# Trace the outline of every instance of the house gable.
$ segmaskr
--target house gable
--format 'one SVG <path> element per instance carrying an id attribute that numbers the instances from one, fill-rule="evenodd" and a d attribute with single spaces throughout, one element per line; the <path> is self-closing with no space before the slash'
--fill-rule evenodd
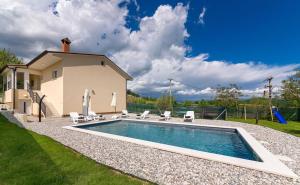
<path id="1" fill-rule="evenodd" d="M 63 59 L 64 58 L 71 56 L 77 56 L 83 59 L 82 63 L 84 66 L 84 57 L 94 57 L 99 60 L 99 65 L 101 65 L 101 61 L 105 58 L 106 61 L 105 64 L 111 66 L 112 68 L 113 69 L 127 80 L 132 80 L 132 77 L 123 70 L 106 56 L 104 55 L 95 54 L 83 53 L 66 52 L 52 51 L 48 51 L 46 50 L 36 57 L 26 65 L 29 68 L 38 69 L 36 70 L 41 70 Z"/>

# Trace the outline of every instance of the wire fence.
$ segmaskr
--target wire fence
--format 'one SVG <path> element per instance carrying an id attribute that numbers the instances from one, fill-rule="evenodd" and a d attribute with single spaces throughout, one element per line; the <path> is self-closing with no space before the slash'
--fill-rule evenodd
<path id="1" fill-rule="evenodd" d="M 173 106 L 172 117 L 182 117 L 188 111 L 195 111 L 195 118 L 200 119 L 215 119 L 217 118 L 223 120 L 227 118 L 255 119 L 258 115 L 258 119 L 271 120 L 270 114 L 270 110 L 268 106 L 256 106 L 258 107 L 248 106 L 230 107 L 225 109 L 224 107 L 212 106 L 190 106 L 186 107 L 182 106 Z M 127 106 L 128 111 L 134 113 L 140 113 L 146 110 L 150 110 L 151 114 L 155 114 L 160 115 L 165 110 L 161 110 L 154 104 L 144 104 L 128 103 Z M 283 116 L 286 120 L 295 121 L 300 121 L 300 108 L 293 108 L 279 107 L 278 110 Z"/>
<path id="2" fill-rule="evenodd" d="M 237 118 L 241 118 L 254 119 L 257 117 L 256 116 L 260 119 L 269 120 L 271 119 L 269 107 L 265 106 L 261 106 L 257 107 L 247 107 L 231 108 L 227 108 L 227 115 L 228 117 Z M 279 107 L 278 110 L 283 117 L 287 120 L 294 121 L 300 121 L 300 108 L 299 108 Z"/>
<path id="3" fill-rule="evenodd" d="M 219 116 L 218 120 L 219 119 L 225 119 L 225 114 L 218 116 L 224 111 L 224 107 L 208 106 L 202 106 L 204 107 L 194 106 L 185 107 L 181 106 L 175 106 L 173 107 L 172 116 L 175 117 L 183 117 L 187 110 L 188 111 L 194 111 L 195 113 L 195 118 L 198 119 L 214 119 L 218 117 Z M 140 104 L 128 103 L 127 106 L 128 111 L 134 113 L 140 113 L 144 111 L 144 110 L 148 110 L 152 113 L 150 114 L 155 114 L 160 115 L 165 110 L 160 110 L 156 105 L 152 104 Z"/>

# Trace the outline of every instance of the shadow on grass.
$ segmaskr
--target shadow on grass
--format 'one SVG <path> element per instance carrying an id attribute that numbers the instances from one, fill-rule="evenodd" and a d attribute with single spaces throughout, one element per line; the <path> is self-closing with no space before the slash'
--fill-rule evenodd
<path id="1" fill-rule="evenodd" d="M 290 129 L 284 129 L 285 132 L 295 135 L 299 137 L 300 137 L 300 130 Z"/>
<path id="2" fill-rule="evenodd" d="M 30 132 L 13 124 L 10 124 L 1 114 L 0 119 L 0 180 L 1 184 L 20 184 L 24 185 L 47 184 L 70 184 L 64 174 L 57 165 L 53 162 L 51 158 L 45 151 L 37 141 L 32 132 Z"/>

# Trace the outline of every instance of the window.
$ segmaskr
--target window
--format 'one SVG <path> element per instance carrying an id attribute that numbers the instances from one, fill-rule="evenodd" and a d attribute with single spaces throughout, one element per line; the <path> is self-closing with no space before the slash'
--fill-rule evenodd
<path id="1" fill-rule="evenodd" d="M 5 74 L 3 77 L 3 90 L 6 91 L 7 89 L 7 76 Z"/>
<path id="2" fill-rule="evenodd" d="M 52 72 L 52 78 L 55 79 L 58 77 L 58 71 L 56 70 Z"/>
<path id="3" fill-rule="evenodd" d="M 7 82 L 7 90 L 10 90 L 12 88 L 11 84 L 12 84 L 10 80 Z"/>
<path id="4" fill-rule="evenodd" d="M 24 89 L 24 72 L 17 72 L 17 89 Z"/>
<path id="5" fill-rule="evenodd" d="M 104 66 L 105 64 L 105 62 L 103 61 L 101 61 L 101 65 Z"/>

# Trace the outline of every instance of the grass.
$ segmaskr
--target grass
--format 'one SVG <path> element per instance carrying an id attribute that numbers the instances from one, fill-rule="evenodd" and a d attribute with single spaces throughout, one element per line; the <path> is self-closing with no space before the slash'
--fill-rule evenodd
<path id="1" fill-rule="evenodd" d="M 134 185 L 143 184 L 149 184 L 149 183 L 125 174 L 121 173 L 106 166 L 99 164 L 92 160 L 64 146 L 48 137 L 40 135 L 22 128 L 10 123 L 0 114 L 0 184 L 3 185 L 48 185 L 52 184 L 59 185 L 65 185 L 70 184 L 78 185 L 87 184 L 91 185 L 95 184 L 100 185 L 114 185 L 121 184 L 119 185 L 130 184 Z"/>
<path id="2" fill-rule="evenodd" d="M 259 120 L 258 125 L 259 125 L 267 127 L 284 132 L 290 134 L 294 135 L 295 136 L 300 137 L 300 122 L 292 121 L 288 121 L 288 124 L 281 124 L 277 122 L 275 122 L 264 120 Z M 227 120 L 232 121 L 234 121 L 247 123 L 252 124 L 256 124 L 255 121 L 255 119 L 248 119 L 246 120 L 242 119 L 230 118 Z"/>

